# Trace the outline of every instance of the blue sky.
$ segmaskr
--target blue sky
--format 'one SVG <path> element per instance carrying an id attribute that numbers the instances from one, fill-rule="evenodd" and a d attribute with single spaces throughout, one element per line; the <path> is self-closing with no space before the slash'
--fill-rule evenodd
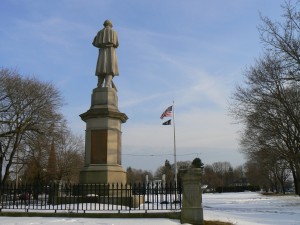
<path id="1" fill-rule="evenodd" d="M 32 0 L 2 0 L 0 4 L 0 67 L 15 68 L 22 74 L 35 76 L 43 81 L 52 82 L 61 92 L 66 104 L 62 109 L 71 129 L 75 134 L 84 136 L 85 124 L 78 115 L 89 109 L 92 89 L 96 87 L 97 80 L 94 74 L 98 51 L 91 43 L 95 35 L 102 27 L 104 20 L 109 19 L 113 22 L 114 28 L 118 32 L 120 46 L 117 50 L 120 76 L 113 79 L 118 89 L 119 110 L 127 114 L 129 119 L 122 127 L 123 134 L 122 139 L 123 165 L 153 171 L 167 159 L 173 163 L 173 126 L 161 126 L 160 114 L 175 101 L 177 161 L 192 160 L 199 156 L 205 164 L 221 161 L 229 161 L 234 167 L 243 164 L 245 160 L 238 150 L 239 127 L 228 115 L 228 102 L 235 85 L 243 81 L 243 70 L 262 54 L 262 49 L 257 28 L 260 23 L 259 13 L 279 21 L 282 15 L 281 0 L 143 0 Z"/>

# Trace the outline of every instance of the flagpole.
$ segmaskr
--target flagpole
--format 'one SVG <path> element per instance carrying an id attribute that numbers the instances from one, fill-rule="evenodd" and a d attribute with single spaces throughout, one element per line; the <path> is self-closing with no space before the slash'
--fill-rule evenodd
<path id="1" fill-rule="evenodd" d="M 175 173 L 174 171 L 175 176 L 174 181 L 175 181 L 175 185 L 177 185 L 177 167 L 176 152 L 176 140 L 175 125 L 175 108 L 174 99 L 173 102 L 173 122 L 174 138 L 174 167 Z"/>

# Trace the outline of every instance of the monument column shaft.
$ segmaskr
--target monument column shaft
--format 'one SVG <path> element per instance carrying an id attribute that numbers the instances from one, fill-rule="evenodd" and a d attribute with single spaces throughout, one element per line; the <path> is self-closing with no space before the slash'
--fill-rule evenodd
<path id="1" fill-rule="evenodd" d="M 82 119 L 86 122 L 85 162 L 85 164 L 80 174 L 80 183 L 126 183 L 126 174 L 121 165 L 121 123 L 126 122 L 127 118 L 126 114 L 119 112 L 118 107 L 118 100 L 116 90 L 112 88 L 108 88 L 98 87 L 93 90 L 91 105 L 91 108 L 86 112 L 80 115 Z"/>
<path id="2" fill-rule="evenodd" d="M 121 165 L 121 131 L 113 129 L 90 129 L 86 131 L 86 152 L 85 165 L 87 166 L 91 164 L 116 164 Z"/>

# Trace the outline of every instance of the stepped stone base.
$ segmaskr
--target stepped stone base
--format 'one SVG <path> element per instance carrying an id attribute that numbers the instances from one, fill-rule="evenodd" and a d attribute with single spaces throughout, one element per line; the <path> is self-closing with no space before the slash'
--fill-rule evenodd
<path id="1" fill-rule="evenodd" d="M 88 167 L 84 167 L 80 172 L 80 184 L 126 184 L 126 173 L 120 165 L 89 165 Z"/>

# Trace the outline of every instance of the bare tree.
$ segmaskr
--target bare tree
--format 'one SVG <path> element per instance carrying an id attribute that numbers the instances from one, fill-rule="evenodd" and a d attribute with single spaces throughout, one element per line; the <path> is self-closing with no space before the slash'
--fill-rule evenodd
<path id="1" fill-rule="evenodd" d="M 127 171 L 127 183 L 130 184 L 145 184 L 146 180 L 146 175 L 148 175 L 148 177 L 149 181 L 153 180 L 153 175 L 150 171 L 138 169 L 135 169 L 131 167 L 128 167 L 126 171 Z"/>
<path id="2" fill-rule="evenodd" d="M 281 62 L 288 71 L 285 78 L 293 80 L 300 80 L 300 76 L 299 72 L 300 66 L 300 39 L 299 35 L 300 31 L 300 21 L 299 10 L 300 6 L 299 1 L 291 0 L 285 2 L 282 6 L 283 12 L 283 21 L 273 21 L 269 18 L 261 15 L 262 24 L 258 27 L 260 35 L 261 40 L 264 45 L 266 51 L 274 55 L 278 56 Z"/>
<path id="3" fill-rule="evenodd" d="M 223 185 L 222 180 L 222 178 L 218 176 L 216 172 L 214 170 L 212 166 L 213 165 L 205 165 L 204 170 L 204 172 L 202 180 L 203 184 L 208 185 L 209 190 L 210 189 L 214 189 Z"/>
<path id="4" fill-rule="evenodd" d="M 13 165 L 16 165 L 15 169 L 17 175 L 21 168 L 22 162 L 28 158 L 28 153 L 30 150 L 28 143 L 40 135 L 46 135 L 51 132 L 55 124 L 60 122 L 62 117 L 58 110 L 62 104 L 62 100 L 59 92 L 52 84 L 40 82 L 36 78 L 22 77 L 17 71 L 6 69 L 0 69 L 0 139 L 2 148 L 0 160 L 0 173 L 4 175 L 0 182 L 5 182 L 8 178 Z M 5 166 L 4 172 L 3 174 L 2 167 Z"/>
<path id="5" fill-rule="evenodd" d="M 234 186 L 235 182 L 239 182 L 243 181 L 246 177 L 243 167 L 244 166 L 239 166 L 235 168 L 232 167 L 230 163 L 225 161 L 226 162 L 216 162 L 210 165 L 209 164 L 204 166 L 203 180 L 203 184 L 207 184 L 209 189 L 215 189 L 219 187 L 225 187 Z"/>
<path id="6" fill-rule="evenodd" d="M 254 186 L 258 186 L 266 191 L 270 189 L 270 186 L 268 178 L 268 169 L 267 171 L 264 167 L 264 164 L 255 160 L 248 160 L 245 165 L 246 170 L 245 175 L 247 178 L 249 183 Z"/>
<path id="7" fill-rule="evenodd" d="M 213 171 L 215 172 L 221 182 L 221 186 L 226 186 L 230 185 L 233 181 L 233 179 L 232 175 L 233 171 L 232 167 L 230 163 L 225 161 L 226 162 L 216 162 L 212 164 Z"/>
<path id="8" fill-rule="evenodd" d="M 300 67 L 300 28 L 299 3 L 292 5 L 292 1 L 288 1 L 283 7 L 283 22 L 273 22 L 267 17 L 261 16 L 262 24 L 259 28 L 261 39 L 264 45 L 264 53 L 262 57 L 257 60 L 254 66 L 252 66 L 245 71 L 245 84 L 237 87 L 233 95 L 231 107 L 231 112 L 234 118 L 245 125 L 241 140 L 242 151 L 250 158 L 259 152 L 264 151 L 263 157 L 275 159 L 276 162 L 283 162 L 288 164 L 293 176 L 296 193 L 300 195 L 300 103 L 299 99 L 300 77 L 299 71 Z"/>
<path id="9" fill-rule="evenodd" d="M 260 152 L 265 152 L 259 156 L 263 157 L 272 158 L 276 157 L 276 161 L 283 159 L 289 164 L 291 170 L 293 171 L 296 192 L 299 193 L 300 163 L 299 165 L 300 149 L 300 129 L 299 125 L 300 117 L 300 103 L 298 95 L 298 91 L 299 87 L 297 83 L 284 80 L 286 72 L 285 67 L 276 56 L 266 55 L 264 59 L 260 59 L 255 66 L 251 67 L 246 73 L 246 86 L 239 86 L 234 94 L 233 99 L 232 112 L 235 117 L 245 124 L 245 129 L 241 138 L 241 150 L 250 158 L 256 155 Z"/>
<path id="10" fill-rule="evenodd" d="M 60 127 L 53 130 L 52 134 L 47 137 L 41 135 L 38 139 L 34 141 L 30 145 L 31 150 L 28 154 L 27 160 L 24 161 L 24 168 L 21 172 L 21 177 L 23 182 L 39 185 L 46 184 L 61 180 L 65 182 L 77 183 L 79 179 L 79 170 L 83 167 L 84 155 L 84 151 L 83 139 L 72 134 L 66 126 L 66 121 Z"/>
<path id="11" fill-rule="evenodd" d="M 249 181 L 251 185 L 256 185 L 262 187 L 266 191 L 270 190 L 274 192 L 278 192 L 285 193 L 287 185 L 289 184 L 289 180 L 291 172 L 289 165 L 284 159 L 279 158 L 274 154 L 270 154 L 270 151 L 266 151 L 262 149 L 262 150 L 258 151 L 253 155 L 251 157 L 246 164 L 247 171 L 246 174 Z"/>
<path id="12" fill-rule="evenodd" d="M 31 139 L 27 141 L 27 149 L 29 149 L 26 153 L 26 157 L 22 162 L 22 169 L 19 171 L 20 175 L 21 180 L 22 178 L 22 183 L 25 184 L 44 185 L 47 181 L 46 176 L 47 178 L 47 164 L 49 153 L 50 142 L 49 138 L 42 134 L 40 134 L 35 136 L 36 138 L 35 139 Z"/>
<path id="13" fill-rule="evenodd" d="M 174 182 L 174 169 L 173 171 L 172 166 L 169 161 L 170 160 L 165 160 L 165 162 L 164 166 L 160 166 L 156 171 L 155 173 L 155 177 L 160 178 L 161 178 L 164 173 L 166 176 L 166 181 L 167 183 L 172 182 Z"/>
<path id="14" fill-rule="evenodd" d="M 61 128 L 58 137 L 54 141 L 54 147 L 56 151 L 57 173 L 57 179 L 67 181 L 73 183 L 79 182 L 79 170 L 83 167 L 84 159 L 84 142 L 82 138 L 74 135 L 66 128 Z"/>

